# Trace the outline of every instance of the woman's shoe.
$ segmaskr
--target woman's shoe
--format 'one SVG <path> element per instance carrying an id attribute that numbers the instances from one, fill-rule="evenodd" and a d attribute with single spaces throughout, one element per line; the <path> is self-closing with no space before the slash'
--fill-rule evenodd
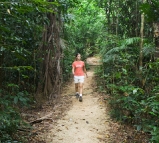
<path id="1" fill-rule="evenodd" d="M 79 94 L 77 92 L 76 95 L 75 95 L 77 99 L 79 98 Z"/>
<path id="2" fill-rule="evenodd" d="M 82 100 L 82 96 L 79 96 L 79 101 L 82 102 L 83 98 Z"/>

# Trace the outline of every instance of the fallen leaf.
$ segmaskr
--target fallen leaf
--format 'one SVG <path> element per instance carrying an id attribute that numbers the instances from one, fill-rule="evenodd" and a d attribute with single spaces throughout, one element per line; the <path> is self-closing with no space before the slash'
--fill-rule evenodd
<path id="1" fill-rule="evenodd" d="M 110 135 L 108 134 L 107 133 L 106 138 L 110 138 Z"/>
<path id="2" fill-rule="evenodd" d="M 98 135 L 97 138 L 98 139 L 103 139 L 103 136 L 102 135 Z"/>

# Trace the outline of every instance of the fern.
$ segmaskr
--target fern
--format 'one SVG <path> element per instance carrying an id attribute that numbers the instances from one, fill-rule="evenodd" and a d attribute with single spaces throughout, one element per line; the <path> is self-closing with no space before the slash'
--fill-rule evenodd
<path id="1" fill-rule="evenodd" d="M 126 45 L 125 46 L 128 45 L 136 44 L 140 42 L 140 37 L 131 37 L 133 38 L 129 38 L 122 41 L 121 45 L 124 45 L 122 46 Z"/>
<path id="2" fill-rule="evenodd" d="M 116 54 L 112 55 L 107 55 L 105 54 L 103 58 L 103 62 L 106 63 L 112 63 L 113 61 L 113 64 L 115 60 L 119 60 L 120 58 L 120 56 Z"/>
<path id="3" fill-rule="evenodd" d="M 149 44 L 146 43 L 144 46 L 143 51 L 144 56 L 147 56 L 154 53 L 155 51 L 155 46 L 154 45 L 150 43 L 151 44 L 147 43 Z"/>
<path id="4" fill-rule="evenodd" d="M 110 54 L 118 53 L 124 50 L 128 49 L 128 47 L 122 46 L 118 47 L 114 47 L 113 49 L 111 49 L 106 53 L 107 55 Z"/>
<path id="5" fill-rule="evenodd" d="M 132 37 L 134 38 L 130 38 L 119 41 L 120 45 L 118 47 L 114 47 L 110 49 L 110 47 L 108 48 L 103 48 L 101 51 L 101 52 L 103 56 L 103 62 L 106 62 L 111 61 L 115 58 L 113 57 L 118 57 L 119 60 L 120 58 L 120 52 L 124 52 L 122 51 L 129 50 L 129 51 L 133 48 L 128 45 L 130 45 L 139 43 L 140 39 L 139 37 Z M 112 41 L 111 43 L 113 43 Z"/>

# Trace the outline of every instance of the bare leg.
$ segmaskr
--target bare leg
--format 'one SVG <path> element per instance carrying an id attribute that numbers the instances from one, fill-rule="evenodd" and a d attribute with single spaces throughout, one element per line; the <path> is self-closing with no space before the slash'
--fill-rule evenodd
<path id="1" fill-rule="evenodd" d="M 79 83 L 79 93 L 80 91 L 79 101 L 82 102 L 82 98 L 83 88 L 83 83 Z"/>
<path id="2" fill-rule="evenodd" d="M 79 90 L 80 96 L 83 92 L 83 83 L 79 83 Z"/>
<path id="3" fill-rule="evenodd" d="M 75 83 L 75 91 L 78 92 L 79 92 L 79 87 L 78 83 Z"/>

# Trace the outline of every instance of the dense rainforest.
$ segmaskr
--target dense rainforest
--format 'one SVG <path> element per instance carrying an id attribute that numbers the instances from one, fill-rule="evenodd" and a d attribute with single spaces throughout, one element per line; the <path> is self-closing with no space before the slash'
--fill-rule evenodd
<path id="1" fill-rule="evenodd" d="M 109 95 L 110 98 L 108 99 L 111 110 L 111 117 L 126 124 L 134 126 L 137 131 L 142 131 L 150 135 L 149 142 L 158 143 L 159 141 L 159 59 L 159 4 L 158 0 L 94 0 L 6 0 L 1 0 L 0 3 L 0 122 L 0 142 L 8 143 L 13 142 L 22 142 L 26 139 L 22 137 L 17 137 L 17 131 L 28 126 L 22 119 L 21 114 L 25 109 L 30 108 L 34 105 L 39 109 L 46 100 L 53 104 L 58 104 L 63 84 L 69 80 L 71 75 L 71 64 L 74 59 L 74 55 L 78 52 L 81 53 L 83 60 L 92 56 L 100 56 L 102 65 L 95 70 L 97 81 L 98 91 Z"/>

